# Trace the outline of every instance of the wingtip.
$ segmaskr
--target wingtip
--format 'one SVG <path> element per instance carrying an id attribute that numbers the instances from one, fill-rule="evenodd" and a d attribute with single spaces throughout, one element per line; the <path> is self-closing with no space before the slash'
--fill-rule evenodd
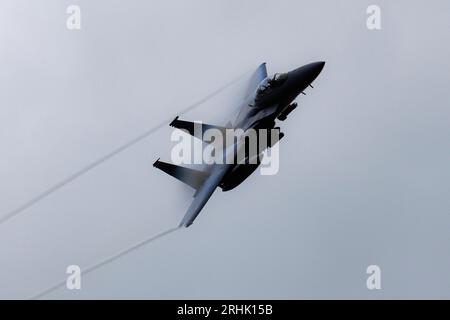
<path id="1" fill-rule="evenodd" d="M 170 126 L 172 126 L 172 128 L 177 120 L 178 120 L 179 116 L 176 116 L 169 125 Z"/>
<path id="2" fill-rule="evenodd" d="M 192 221 L 190 224 L 180 223 L 178 227 L 179 228 L 187 228 L 192 225 Z"/>
<path id="3" fill-rule="evenodd" d="M 157 166 L 159 162 L 160 158 L 159 158 L 153 163 L 153 167 L 157 167 Z"/>

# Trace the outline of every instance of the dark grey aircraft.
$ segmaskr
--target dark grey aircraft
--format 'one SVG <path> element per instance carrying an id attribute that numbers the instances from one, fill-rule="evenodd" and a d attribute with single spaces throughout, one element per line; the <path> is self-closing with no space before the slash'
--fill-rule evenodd
<path id="1" fill-rule="evenodd" d="M 244 130 L 253 129 L 280 129 L 274 125 L 276 120 L 284 121 L 290 112 L 297 108 L 297 103 L 293 102 L 312 83 L 323 69 L 325 62 L 315 62 L 303 66 L 287 73 L 276 74 L 272 77 L 268 77 L 265 63 L 259 66 L 251 78 L 246 97 L 234 122 L 225 127 L 205 124 L 200 124 L 203 131 L 213 128 L 224 131 L 228 128 L 233 129 L 239 128 Z M 163 162 L 158 159 L 154 164 L 154 166 L 183 182 L 195 189 L 194 199 L 181 222 L 180 227 L 187 227 L 191 225 L 218 186 L 224 191 L 233 189 L 245 180 L 259 166 L 260 162 L 251 164 L 238 161 L 233 164 L 211 164 L 206 171 L 183 167 Z M 169 125 L 173 127 L 184 130 L 194 136 L 195 127 L 198 123 L 180 120 L 176 117 Z M 268 142 L 268 147 L 273 147 L 274 143 Z M 279 133 L 279 139 L 283 137 L 284 133 Z"/>

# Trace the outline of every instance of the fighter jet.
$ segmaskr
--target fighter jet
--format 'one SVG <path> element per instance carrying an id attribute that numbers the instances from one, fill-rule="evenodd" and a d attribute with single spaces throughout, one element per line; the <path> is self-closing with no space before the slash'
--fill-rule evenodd
<path id="1" fill-rule="evenodd" d="M 284 121 L 287 117 L 298 105 L 294 101 L 299 94 L 304 94 L 305 89 L 312 87 L 312 83 L 323 69 L 325 62 L 314 62 L 285 73 L 278 73 L 269 78 L 268 76 L 265 62 L 259 66 L 250 79 L 246 97 L 243 102 L 234 121 L 225 127 L 201 123 L 202 132 L 212 128 L 222 131 L 239 128 L 245 131 L 249 129 L 275 129 L 280 130 L 276 125 L 276 120 Z M 236 187 L 252 174 L 261 163 L 259 157 L 256 163 L 237 161 L 233 164 L 224 163 L 210 164 L 206 170 L 198 170 L 163 162 L 158 159 L 153 165 L 159 169 L 181 181 L 195 189 L 194 199 L 180 223 L 179 227 L 189 227 L 194 221 L 215 190 L 219 186 L 224 192 Z M 183 130 L 195 137 L 195 127 L 199 123 L 181 120 L 177 116 L 169 125 Z M 273 142 L 269 141 L 267 147 L 273 147 Z M 280 132 L 279 140 L 285 135 Z M 233 145 L 234 151 L 239 146 Z"/>

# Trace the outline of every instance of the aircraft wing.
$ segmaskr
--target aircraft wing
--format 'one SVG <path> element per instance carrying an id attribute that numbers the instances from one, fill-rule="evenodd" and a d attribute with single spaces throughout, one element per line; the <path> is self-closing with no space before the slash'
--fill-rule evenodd
<path id="1" fill-rule="evenodd" d="M 251 77 L 248 84 L 247 88 L 246 95 L 247 96 L 251 94 L 256 90 L 258 86 L 263 80 L 267 78 L 268 74 L 267 73 L 266 63 L 262 63 L 255 71 Z"/>
<path id="2" fill-rule="evenodd" d="M 186 213 L 179 226 L 180 227 L 189 227 L 193 222 L 196 218 L 201 210 L 212 195 L 215 190 L 220 183 L 224 176 L 229 170 L 230 166 L 225 164 L 223 165 L 216 165 L 211 172 L 210 176 L 207 178 L 199 189 L 197 189 L 194 200 L 191 204 Z"/>

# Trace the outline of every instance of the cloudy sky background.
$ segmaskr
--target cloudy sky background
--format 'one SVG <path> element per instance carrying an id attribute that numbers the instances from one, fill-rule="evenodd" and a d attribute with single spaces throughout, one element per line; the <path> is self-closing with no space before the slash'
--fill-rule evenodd
<path id="1" fill-rule="evenodd" d="M 192 227 L 172 233 L 82 277 L 82 291 L 56 290 L 44 298 L 450 298 L 450 96 L 448 88 L 450 81 L 450 3 L 446 1 L 255 1 L 184 1 L 52 0 L 40 1 L 4 0 L 0 1 L 0 147 L 0 217 L 124 143 L 173 116 L 225 84 L 266 61 L 270 73 L 287 71 L 312 61 L 323 60 L 327 63 L 314 88 L 298 99 L 300 107 L 281 126 L 286 135 L 280 145 L 281 165 L 278 176 L 253 175 L 236 190 L 224 193 L 217 190 Z M 0 298 L 29 298 L 66 278 L 65 267 L 73 263 L 86 268 L 136 243 L 178 225 L 192 198 L 190 189 L 151 167 L 155 159 L 170 160 L 170 128 L 166 125 L 146 139 L 94 169 L 27 210 L 0 225 Z M 242 87 L 239 82 L 182 118 L 224 124 L 238 104 Z M 366 27 L 366 7 L 377 3 L 382 9 L 382 31 L 369 31 Z M 71 3 L 81 6 L 82 30 L 69 32 L 66 27 L 66 9 Z M 369 291 L 366 287 L 366 268 L 373 263 L 382 269 L 382 290 Z"/>

